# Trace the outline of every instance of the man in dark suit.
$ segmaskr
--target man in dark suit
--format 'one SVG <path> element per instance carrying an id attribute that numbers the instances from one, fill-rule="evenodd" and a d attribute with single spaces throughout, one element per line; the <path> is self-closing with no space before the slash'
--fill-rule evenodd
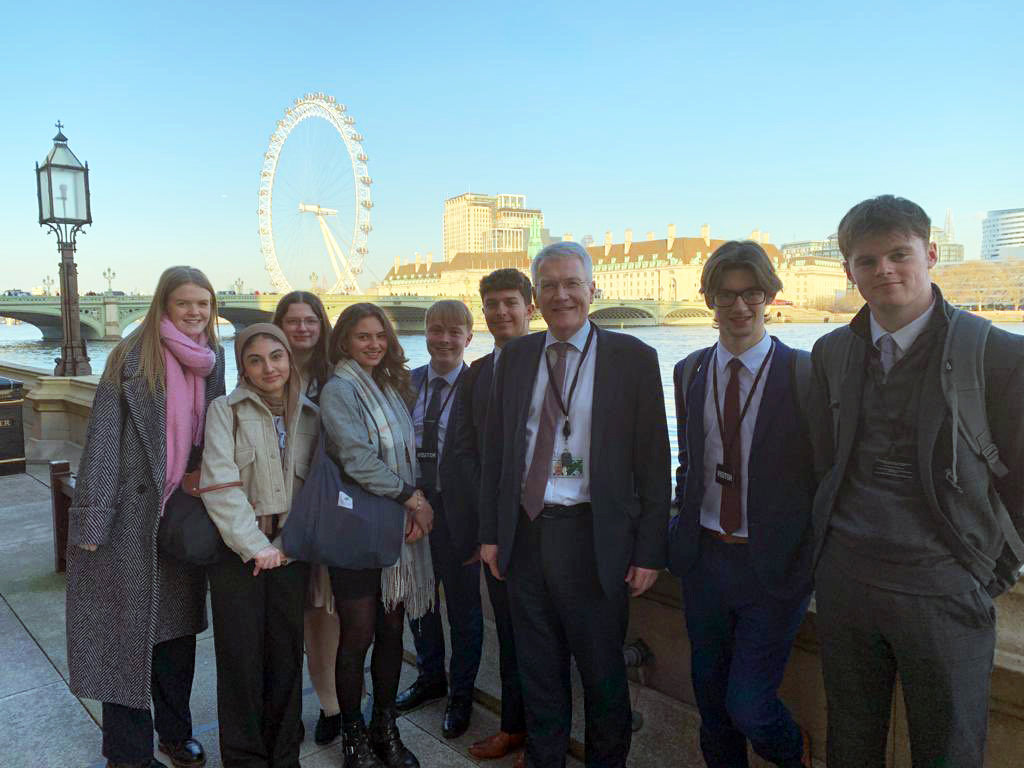
<path id="1" fill-rule="evenodd" d="M 867 303 L 849 324 L 818 340 L 812 352 L 814 383 L 811 414 L 816 464 L 823 479 L 813 507 L 816 604 L 828 714 L 828 764 L 834 768 L 883 767 L 895 679 L 901 679 L 913 765 L 983 766 L 996 635 L 994 597 L 1013 583 L 1024 522 L 1024 338 L 955 311 L 931 282 L 929 272 L 938 259 L 928 215 L 914 202 L 885 194 L 856 204 L 839 223 L 838 240 L 847 274 Z M 973 328 L 966 347 L 945 347 L 955 317 L 958 329 Z M 970 413 L 980 414 L 988 428 L 961 420 Z M 958 376 L 967 369 L 979 379 L 964 387 Z M 943 388 L 951 383 L 958 396 L 948 405 Z"/>
<path id="2" fill-rule="evenodd" d="M 473 362 L 461 386 L 457 404 L 458 414 L 457 456 L 462 468 L 465 487 L 479 490 L 481 458 L 485 450 L 485 424 L 494 376 L 495 365 L 506 343 L 527 333 L 534 310 L 531 281 L 519 269 L 505 268 L 493 271 L 479 282 L 484 317 L 495 344 L 493 352 Z M 496 759 L 521 746 L 525 740 L 525 715 L 506 582 L 494 577 L 489 568 L 484 568 L 499 644 L 499 665 L 501 681 L 501 724 L 499 732 L 470 745 L 470 754 L 479 759 Z M 474 531 L 478 531 L 477 497 L 472 493 L 459 495 L 471 508 L 465 515 L 468 524 L 475 522 Z"/>
<path id="3" fill-rule="evenodd" d="M 473 492 L 462 482 L 455 446 L 459 415 L 455 405 L 460 384 L 468 369 L 463 360 L 464 352 L 472 337 L 472 316 L 465 304 L 457 300 L 442 300 L 434 303 L 425 314 L 426 342 L 431 362 L 412 371 L 412 388 L 416 395 L 411 408 L 417 443 L 418 484 L 430 502 L 435 515 L 429 542 L 436 579 L 444 585 L 446 610 L 451 631 L 452 654 L 447 687 L 444 664 L 445 650 L 439 598 L 435 598 L 435 609 L 419 619 L 410 621 L 417 652 L 418 679 L 395 700 L 398 709 L 406 711 L 449 693 L 442 724 L 444 738 L 457 738 L 468 728 L 472 710 L 473 690 L 481 658 L 483 634 L 476 518 L 466 519 L 467 504 L 460 497 Z"/>
<path id="4" fill-rule="evenodd" d="M 622 649 L 628 621 L 628 598 L 650 588 L 665 563 L 671 472 L 663 394 L 656 351 L 632 336 L 600 330 L 589 322 L 588 311 L 595 290 L 589 253 L 577 243 L 559 242 L 541 249 L 532 262 L 536 301 L 549 330 L 510 341 L 500 355 L 487 422 L 481 479 L 480 516 L 481 557 L 497 579 L 507 576 L 516 647 L 527 717 L 527 764 L 532 768 L 557 768 L 565 765 L 571 722 L 570 654 L 574 657 L 583 683 L 586 712 L 586 764 L 595 768 L 624 767 L 631 739 L 631 709 Z"/>
<path id="5" fill-rule="evenodd" d="M 700 744 L 708 768 L 747 766 L 747 740 L 763 758 L 785 768 L 810 767 L 809 744 L 776 694 L 796 633 L 802 621 L 810 596 L 810 515 L 815 483 L 809 434 L 799 404 L 796 356 L 803 355 L 799 368 L 809 383 L 808 353 L 793 350 L 765 333 L 765 307 L 783 287 L 768 256 L 758 243 L 730 241 L 717 248 L 702 269 L 701 290 L 719 328 L 719 342 L 677 363 L 674 373 L 680 464 L 677 474 L 678 516 L 671 521 L 669 566 L 682 580 L 685 616 L 691 645 L 691 677 L 701 719 Z"/>

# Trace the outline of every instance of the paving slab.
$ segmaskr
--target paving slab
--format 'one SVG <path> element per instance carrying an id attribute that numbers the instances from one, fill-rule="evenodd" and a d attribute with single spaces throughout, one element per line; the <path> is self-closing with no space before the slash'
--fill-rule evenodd
<path id="1" fill-rule="evenodd" d="M 60 675 L 4 599 L 0 599 L 0 659 L 4 660 L 0 666 L 0 700 L 10 696 L 61 681 Z"/>
<path id="2" fill-rule="evenodd" d="M 80 768 L 92 765 L 100 749 L 100 730 L 62 681 L 0 699 L 0 752 L 3 756 L 3 768 Z"/>

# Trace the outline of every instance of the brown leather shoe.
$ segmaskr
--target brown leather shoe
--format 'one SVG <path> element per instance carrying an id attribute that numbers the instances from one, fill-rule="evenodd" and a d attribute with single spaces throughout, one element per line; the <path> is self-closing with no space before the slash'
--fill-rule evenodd
<path id="1" fill-rule="evenodd" d="M 495 734 L 483 740 L 475 742 L 469 749 L 470 754 L 477 759 L 500 759 L 510 752 L 522 746 L 525 740 L 525 733 L 512 733 L 500 731 Z"/>
<path id="2" fill-rule="evenodd" d="M 813 768 L 811 742 L 810 736 L 808 731 L 801 727 L 800 729 L 803 742 L 803 750 L 801 760 L 801 766 L 804 768 Z"/>

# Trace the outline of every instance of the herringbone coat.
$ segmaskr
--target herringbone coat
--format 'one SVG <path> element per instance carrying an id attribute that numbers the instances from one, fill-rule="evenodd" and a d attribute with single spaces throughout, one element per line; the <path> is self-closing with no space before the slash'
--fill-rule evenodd
<path id="1" fill-rule="evenodd" d="M 165 398 L 161 388 L 154 396 L 140 370 L 140 350 L 138 346 L 127 353 L 120 381 L 101 380 L 94 399 L 84 452 L 79 466 L 74 502 L 70 512 L 67 563 L 67 632 L 70 687 L 76 695 L 135 708 L 149 708 L 151 696 L 151 654 L 155 643 L 201 632 L 206 628 L 206 571 L 159 555 L 156 540 L 166 461 Z M 225 392 L 223 349 L 217 351 L 215 368 L 206 381 L 206 404 Z M 97 546 L 93 552 L 80 548 L 80 544 Z"/>

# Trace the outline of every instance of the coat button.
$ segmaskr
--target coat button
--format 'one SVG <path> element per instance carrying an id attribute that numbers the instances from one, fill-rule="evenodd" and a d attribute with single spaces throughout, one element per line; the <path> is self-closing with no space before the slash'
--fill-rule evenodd
<path id="1" fill-rule="evenodd" d="M 141 495 L 145 493 L 147 489 L 146 485 L 140 484 L 137 488 L 137 493 Z"/>

